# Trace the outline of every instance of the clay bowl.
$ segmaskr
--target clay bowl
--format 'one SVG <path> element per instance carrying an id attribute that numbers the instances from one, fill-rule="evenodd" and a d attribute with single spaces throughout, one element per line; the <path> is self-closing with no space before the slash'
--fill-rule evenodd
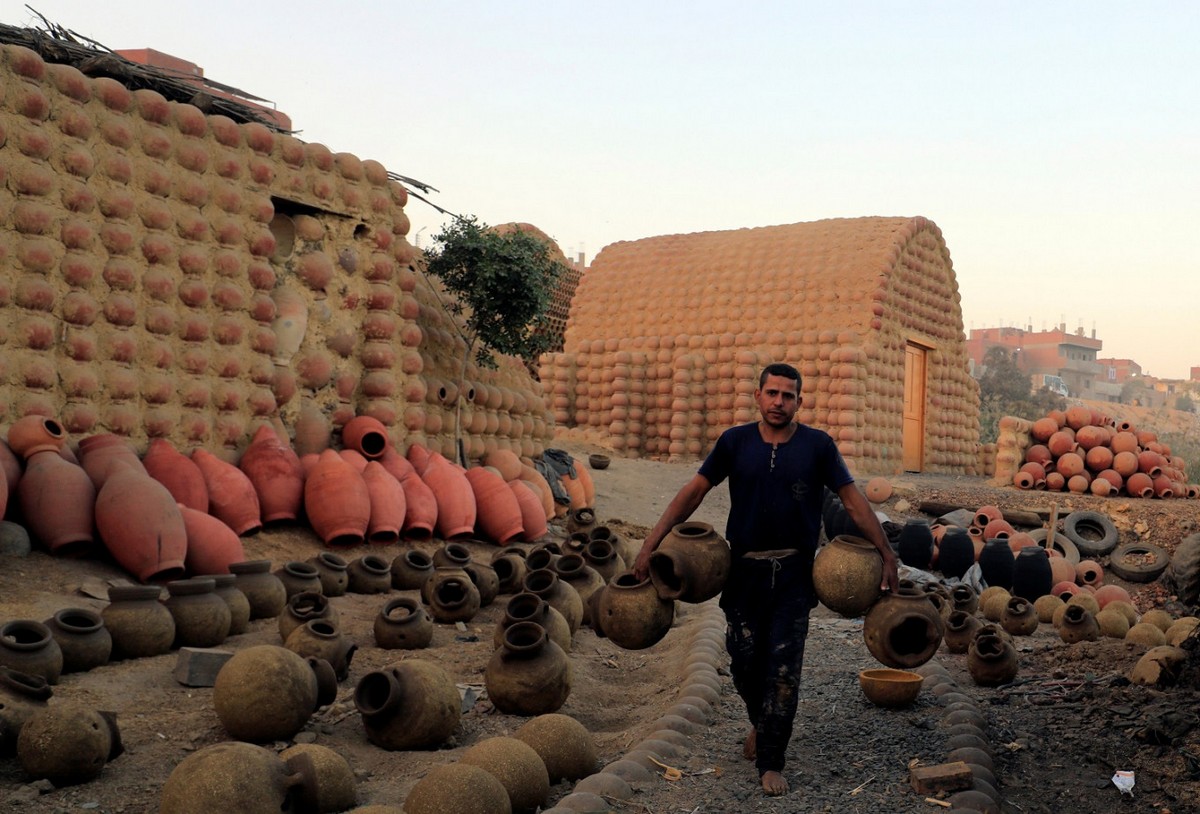
<path id="1" fill-rule="evenodd" d="M 606 455 L 593 453 L 595 454 L 589 454 L 588 459 L 590 467 L 595 470 L 602 470 L 607 468 L 610 463 L 610 458 Z"/>
<path id="2" fill-rule="evenodd" d="M 920 693 L 923 679 L 918 673 L 888 668 L 862 670 L 859 674 L 859 682 L 864 694 L 875 705 L 887 708 L 902 708 L 911 705 Z"/>

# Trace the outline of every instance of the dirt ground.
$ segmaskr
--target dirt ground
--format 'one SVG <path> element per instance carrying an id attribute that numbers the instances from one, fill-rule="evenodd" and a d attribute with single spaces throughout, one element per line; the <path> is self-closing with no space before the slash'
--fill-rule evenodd
<path id="1" fill-rule="evenodd" d="M 1142 648 L 1111 640 L 1067 646 L 1046 626 L 1018 642 L 1021 665 L 1017 681 L 999 690 L 975 687 L 966 671 L 965 657 L 940 651 L 936 658 L 984 711 L 1005 811 L 1065 814 L 1136 811 L 1174 814 L 1200 811 L 1200 730 L 1195 729 L 1200 693 L 1195 682 L 1164 690 L 1129 685 L 1125 678 Z M 879 709 L 865 700 L 856 682 L 859 670 L 877 665 L 862 642 L 861 620 L 844 620 L 821 608 L 813 618 L 796 727 L 785 772 L 793 791 L 781 799 L 762 798 L 753 766 L 739 758 L 746 714 L 726 674 L 712 720 L 691 734 L 691 745 L 670 762 L 684 773 L 678 781 L 657 778 L 640 786 L 630 801 L 609 800 L 612 810 L 624 812 L 920 812 L 944 810 L 908 786 L 910 764 L 944 762 L 948 737 L 936 696 L 925 690 L 913 707 L 898 711 Z M 227 739 L 213 708 L 211 690 L 182 687 L 172 677 L 175 653 L 64 676 L 53 695 L 116 711 L 126 750 L 92 783 L 60 789 L 28 782 L 15 760 L 0 761 L 0 812 L 157 812 L 161 787 L 175 765 L 194 750 Z M 436 660 L 465 688 L 480 692 L 502 601 L 482 610 L 464 631 L 441 624 L 426 652 L 385 651 L 375 647 L 370 627 L 386 598 L 351 594 L 334 600 L 345 630 L 360 646 L 336 702 L 315 714 L 300 737 L 338 750 L 356 771 L 360 803 L 402 803 L 410 787 L 433 766 L 453 761 L 463 749 L 485 737 L 513 732 L 525 719 L 496 712 L 484 697 L 466 713 L 451 743 L 436 751 L 388 752 L 369 745 L 351 698 L 355 684 L 368 671 L 406 657 Z M 602 765 L 617 759 L 651 732 L 650 725 L 675 703 L 691 636 L 704 610 L 683 606 L 675 628 L 656 647 L 626 652 L 584 628 L 576 636 L 573 650 L 574 686 L 562 712 L 579 719 L 594 734 Z M 1105 510 L 1117 521 L 1123 540 L 1146 539 L 1170 548 L 1196 526 L 1194 501 L 1146 501 L 1055 495 L 989 488 L 983 479 L 910 476 L 894 479 L 897 494 L 878 508 L 897 523 L 922 514 L 916 508 L 924 500 L 974 507 L 991 502 L 1007 509 L 1046 509 L 1057 499 L 1061 515 L 1077 507 Z M 96 560 L 59 560 L 35 550 L 28 558 L 0 557 L 0 619 L 44 619 L 63 606 L 103 607 L 104 602 L 79 593 L 84 581 L 125 577 L 114 565 Z M 630 536 L 642 536 L 696 465 L 615 459 L 607 470 L 595 472 L 597 515 Z M 244 539 L 247 559 L 303 560 L 323 549 L 309 530 L 293 526 Z M 257 620 L 246 634 L 227 640 L 227 650 L 280 641 L 275 620 Z M 1185 612 L 1154 584 L 1128 585 L 1141 609 L 1165 605 L 1179 615 Z M 695 516 L 722 530 L 728 492 L 720 487 Z M 1117 768 L 1136 772 L 1134 797 L 1122 797 L 1109 779 Z M 569 783 L 553 786 L 550 806 L 572 791 Z M 562 446 L 582 458 L 591 448 L 565 442 Z M 371 549 L 390 560 L 402 546 Z M 369 550 L 365 547 L 340 552 L 350 560 Z"/>

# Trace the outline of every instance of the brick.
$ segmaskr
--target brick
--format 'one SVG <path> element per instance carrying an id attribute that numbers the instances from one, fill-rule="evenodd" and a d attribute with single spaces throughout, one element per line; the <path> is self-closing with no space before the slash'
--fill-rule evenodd
<path id="1" fill-rule="evenodd" d="M 934 794 L 940 792 L 950 792 L 970 789 L 973 785 L 972 775 L 966 763 L 961 761 L 948 763 L 913 767 L 910 771 L 910 782 L 914 790 L 922 794 Z"/>
<path id="2" fill-rule="evenodd" d="M 185 686 L 198 687 L 209 687 L 214 686 L 217 674 L 221 668 L 233 655 L 231 651 L 216 649 L 182 647 L 179 651 L 176 665 L 173 674 L 176 680 Z"/>

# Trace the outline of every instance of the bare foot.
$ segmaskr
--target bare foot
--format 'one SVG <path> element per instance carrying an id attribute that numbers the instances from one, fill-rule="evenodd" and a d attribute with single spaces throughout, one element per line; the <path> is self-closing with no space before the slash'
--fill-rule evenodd
<path id="1" fill-rule="evenodd" d="M 756 757 L 756 727 L 751 727 L 745 739 L 743 750 L 743 757 L 747 760 L 754 760 Z"/>
<path id="2" fill-rule="evenodd" d="M 764 793 L 769 796 L 780 796 L 787 793 L 789 789 L 788 783 L 780 773 L 775 771 L 766 771 L 761 777 L 761 782 Z"/>

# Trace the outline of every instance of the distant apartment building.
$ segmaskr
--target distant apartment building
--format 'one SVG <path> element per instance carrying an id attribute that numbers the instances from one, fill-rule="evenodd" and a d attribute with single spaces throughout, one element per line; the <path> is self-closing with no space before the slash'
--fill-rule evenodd
<path id="1" fill-rule="evenodd" d="M 1102 358 L 1096 360 L 1101 369 L 1101 380 L 1119 385 L 1123 385 L 1132 379 L 1140 378 L 1144 375 L 1141 366 L 1131 359 Z"/>
<path id="2" fill-rule="evenodd" d="M 1063 322 L 1056 330 L 1033 331 L 1031 326 L 1026 328 L 1008 327 L 972 329 L 967 340 L 967 348 L 971 373 L 977 377 L 983 373 L 983 358 L 991 347 L 1000 346 L 1008 350 L 1020 370 L 1030 377 L 1032 390 L 1046 385 L 1057 391 L 1061 379 L 1069 397 L 1117 401 L 1122 387 L 1100 378 L 1104 372 L 1096 357 L 1103 341 L 1096 338 L 1094 329 L 1088 337 L 1081 326 L 1072 333 L 1068 332 Z"/>

